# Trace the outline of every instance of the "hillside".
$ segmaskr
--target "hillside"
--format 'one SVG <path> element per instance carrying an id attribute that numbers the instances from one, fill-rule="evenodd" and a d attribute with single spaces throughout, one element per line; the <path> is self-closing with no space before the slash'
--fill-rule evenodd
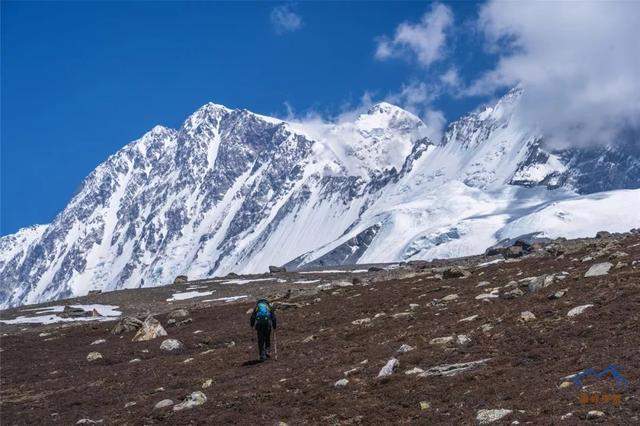
<path id="1" fill-rule="evenodd" d="M 635 424 L 639 423 L 640 337 L 640 234 L 635 231 L 623 234 L 599 234 L 597 239 L 540 240 L 495 249 L 496 255 L 360 268 L 349 272 L 331 270 L 222 278 L 154 288 L 115 291 L 70 300 L 2 311 L 0 317 L 5 322 L 20 316 L 56 315 L 52 305 L 92 305 L 116 318 L 94 317 L 97 321 L 27 325 L 24 318 L 15 324 L 2 324 L 0 402 L 3 424 L 74 423 L 87 419 L 105 424 L 379 424 L 402 423 L 437 424 L 473 424 L 504 416 L 495 423 L 574 424 L 590 421 L 606 424 Z M 256 365 L 255 333 L 248 326 L 248 313 L 256 297 L 265 295 L 278 302 L 278 358 Z M 123 316 L 154 314 L 165 328 L 169 336 L 132 343 L 133 332 L 110 334 L 121 311 Z M 628 384 L 619 388 L 611 378 L 584 377 L 582 390 L 568 376 L 587 369 L 603 370 L 614 365 Z M 190 409 L 153 408 L 166 398 L 177 404 L 197 390 L 206 396 L 205 402 Z M 176 354 L 159 349 L 166 338 L 178 339 L 186 346 Z M 169 326 L 177 308 L 186 308 L 191 321 Z M 394 357 L 400 362 L 393 374 L 378 379 L 379 371 Z M 248 298 L 227 302 L 212 299 L 244 295 Z M 92 362 L 86 358 L 93 351 L 103 356 Z"/>

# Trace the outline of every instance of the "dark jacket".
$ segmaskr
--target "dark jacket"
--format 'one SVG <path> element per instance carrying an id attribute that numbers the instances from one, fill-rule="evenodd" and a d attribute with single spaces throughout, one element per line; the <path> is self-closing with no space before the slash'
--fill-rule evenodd
<path id="1" fill-rule="evenodd" d="M 277 320 L 273 308 L 269 302 L 265 300 L 259 300 L 256 304 L 256 306 L 253 311 L 250 320 L 250 325 L 253 329 L 256 323 L 256 315 L 258 311 L 258 304 L 261 303 L 265 303 L 268 305 L 269 309 L 269 318 L 273 329 L 276 329 L 277 325 Z"/>

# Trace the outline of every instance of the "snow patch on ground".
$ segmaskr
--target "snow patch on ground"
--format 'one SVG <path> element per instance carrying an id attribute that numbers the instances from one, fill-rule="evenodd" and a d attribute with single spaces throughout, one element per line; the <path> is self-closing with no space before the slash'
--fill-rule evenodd
<path id="1" fill-rule="evenodd" d="M 241 295 L 239 296 L 235 296 L 225 297 L 213 299 L 208 299 L 201 301 L 204 302 L 216 302 L 220 301 L 225 302 L 230 302 L 246 298 L 249 297 L 246 295 Z"/>
<path id="2" fill-rule="evenodd" d="M 54 306 L 43 308 L 34 308 L 26 309 L 23 311 L 36 311 L 35 314 L 46 314 L 35 316 L 20 316 L 14 319 L 6 320 L 0 320 L 1 323 L 10 324 L 50 324 L 63 322 L 86 321 L 112 321 L 117 319 L 122 313 L 118 310 L 119 306 L 115 305 L 90 304 L 88 305 L 69 305 L 74 308 L 81 308 L 86 311 L 90 312 L 95 309 L 101 316 L 89 317 L 63 318 L 53 314 L 64 311 L 64 306 Z"/>
<path id="3" fill-rule="evenodd" d="M 174 293 L 172 297 L 167 299 L 167 301 L 174 301 L 183 300 L 200 297 L 208 296 L 214 293 L 214 291 L 207 291 L 203 292 L 193 291 L 188 291 L 190 292 L 186 292 Z"/>

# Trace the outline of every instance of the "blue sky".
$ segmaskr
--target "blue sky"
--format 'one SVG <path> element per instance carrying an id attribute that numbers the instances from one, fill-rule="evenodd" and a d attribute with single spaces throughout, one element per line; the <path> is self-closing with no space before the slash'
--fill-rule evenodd
<path id="1" fill-rule="evenodd" d="M 538 39 L 554 30 L 519 21 L 520 11 L 502 7 L 492 11 L 490 4 L 463 2 L 436 4 L 419 2 L 225 3 L 203 2 L 2 2 L 1 34 L 1 161 L 0 234 L 5 235 L 32 224 L 50 222 L 65 206 L 84 177 L 111 154 L 158 123 L 178 128 L 183 120 L 201 105 L 209 101 L 278 116 L 318 113 L 329 119 L 372 100 L 391 100 L 421 115 L 426 121 L 441 126 L 516 83 L 527 81 L 527 73 L 500 68 L 505 55 L 535 49 Z M 504 24 L 515 21 L 519 32 Z M 537 64 L 539 57 L 524 57 Z"/>

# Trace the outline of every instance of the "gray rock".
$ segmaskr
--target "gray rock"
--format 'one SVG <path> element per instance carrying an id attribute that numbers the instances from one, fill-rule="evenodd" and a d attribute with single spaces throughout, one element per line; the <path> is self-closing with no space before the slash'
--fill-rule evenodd
<path id="1" fill-rule="evenodd" d="M 342 387 L 346 386 L 349 382 L 349 380 L 345 378 L 339 380 L 334 383 L 334 387 Z"/>
<path id="2" fill-rule="evenodd" d="M 93 420 L 88 418 L 84 418 L 77 421 L 76 424 L 101 424 L 104 422 L 103 419 L 97 420 Z"/>
<path id="3" fill-rule="evenodd" d="M 407 344 L 402 344 L 398 350 L 397 349 L 396 353 L 401 354 L 409 352 L 415 349 L 415 348 Z"/>
<path id="4" fill-rule="evenodd" d="M 587 413 L 586 418 L 590 420 L 600 418 L 605 416 L 605 413 L 601 411 L 597 410 L 592 410 Z"/>
<path id="5" fill-rule="evenodd" d="M 287 271 L 286 267 L 282 267 L 270 265 L 268 268 L 270 273 L 283 273 L 287 272 Z"/>
<path id="6" fill-rule="evenodd" d="M 602 262 L 604 263 L 593 264 L 585 274 L 584 277 L 591 277 L 607 275 L 609 271 L 613 265 L 609 262 Z"/>
<path id="7" fill-rule="evenodd" d="M 161 350 L 169 352 L 179 352 L 185 349 L 185 347 L 183 343 L 176 339 L 166 339 L 161 343 L 160 348 Z"/>
<path id="8" fill-rule="evenodd" d="M 484 425 L 492 423 L 502 419 L 507 416 L 513 412 L 512 410 L 504 409 L 484 409 L 482 410 L 478 410 L 476 420 L 480 425 Z"/>
<path id="9" fill-rule="evenodd" d="M 154 410 L 166 408 L 171 406 L 175 404 L 174 403 L 171 399 L 165 399 L 160 401 L 154 406 Z"/>
<path id="10" fill-rule="evenodd" d="M 100 352 L 91 352 L 86 356 L 87 361 L 92 362 L 102 359 L 104 358 Z"/>
<path id="11" fill-rule="evenodd" d="M 99 339 L 94 341 L 90 344 L 92 345 L 96 345 L 106 343 L 106 340 L 104 339 Z"/>
<path id="12" fill-rule="evenodd" d="M 464 278 L 470 276 L 471 274 L 469 271 L 461 267 L 457 266 L 453 266 L 451 267 L 446 268 L 442 271 L 442 275 L 443 279 Z"/>
<path id="13" fill-rule="evenodd" d="M 395 358 L 391 358 L 382 368 L 379 372 L 377 377 L 379 378 L 386 377 L 391 375 L 396 371 L 399 366 L 399 361 Z"/>
<path id="14" fill-rule="evenodd" d="M 584 305 L 576 307 L 571 309 L 567 314 L 568 317 L 573 317 L 581 314 L 587 309 L 594 306 L 591 304 L 586 304 L 588 305 Z"/>
<path id="15" fill-rule="evenodd" d="M 154 339 L 158 337 L 164 336 L 168 335 L 166 331 L 162 326 L 160 322 L 153 317 L 149 315 L 145 320 L 142 326 L 134 336 L 132 341 L 146 341 Z"/>
<path id="16" fill-rule="evenodd" d="M 429 368 L 419 375 L 419 377 L 440 376 L 450 377 L 471 370 L 475 369 L 483 365 L 491 359 L 489 358 L 487 359 L 483 359 L 476 361 L 441 365 Z"/>
<path id="17" fill-rule="evenodd" d="M 444 337 L 440 337 L 431 339 L 429 342 L 431 345 L 444 346 L 453 343 L 454 339 L 454 336 L 446 336 Z"/>
<path id="18" fill-rule="evenodd" d="M 179 404 L 175 405 L 173 408 L 174 411 L 180 411 L 186 409 L 190 409 L 202 405 L 207 401 L 207 397 L 203 392 L 199 391 L 195 391 L 190 394 L 184 401 Z"/>
<path id="19" fill-rule="evenodd" d="M 188 282 L 188 277 L 185 275 L 178 275 L 174 280 L 174 284 L 183 284 Z"/>
<path id="20" fill-rule="evenodd" d="M 133 317 L 124 317 L 118 321 L 111 331 L 111 333 L 117 335 L 126 332 L 136 331 L 142 327 L 143 322 L 137 318 Z"/>
<path id="21" fill-rule="evenodd" d="M 532 312 L 528 311 L 524 311 L 520 313 L 519 321 L 526 322 L 532 321 L 536 319 L 535 315 Z"/>

